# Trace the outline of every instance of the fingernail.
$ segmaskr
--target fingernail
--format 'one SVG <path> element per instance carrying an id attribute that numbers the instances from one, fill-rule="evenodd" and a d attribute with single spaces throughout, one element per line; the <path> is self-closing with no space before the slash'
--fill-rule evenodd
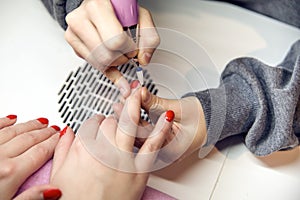
<path id="1" fill-rule="evenodd" d="M 64 134 L 65 136 L 65 134 L 67 130 L 68 126 L 66 126 L 60 133 L 60 137 L 59 135 L 60 139 Z"/>
<path id="2" fill-rule="evenodd" d="M 172 122 L 175 116 L 174 112 L 172 110 L 168 110 L 166 113 L 165 118 L 168 122 Z"/>
<path id="3" fill-rule="evenodd" d="M 14 115 L 13 114 L 5 116 L 11 120 L 18 118 L 17 117 L 17 115 Z"/>
<path id="4" fill-rule="evenodd" d="M 50 127 L 57 131 L 60 131 L 61 130 L 59 126 L 55 125 L 53 125 Z"/>
<path id="5" fill-rule="evenodd" d="M 135 88 L 139 85 L 139 81 L 138 80 L 134 80 L 135 81 L 131 82 L 130 86 L 132 90 L 133 89 Z"/>
<path id="6" fill-rule="evenodd" d="M 146 52 L 145 52 L 142 57 L 143 62 L 144 60 L 143 65 L 145 65 L 149 64 L 152 56 L 150 53 Z"/>
<path id="7" fill-rule="evenodd" d="M 49 189 L 44 191 L 43 190 L 43 194 L 44 200 L 52 200 L 57 199 L 61 197 L 62 193 L 59 189 Z"/>
<path id="8" fill-rule="evenodd" d="M 48 124 L 49 122 L 47 118 L 40 118 L 36 119 L 41 123 L 44 124 Z"/>

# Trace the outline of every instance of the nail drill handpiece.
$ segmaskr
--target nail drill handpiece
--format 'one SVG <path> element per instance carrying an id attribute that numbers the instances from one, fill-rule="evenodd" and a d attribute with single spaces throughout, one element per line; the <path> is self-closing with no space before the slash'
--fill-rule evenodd
<path id="1" fill-rule="evenodd" d="M 138 44 L 138 39 L 137 34 L 138 28 L 137 30 L 138 20 L 138 9 L 137 0 L 111 0 L 115 13 L 119 21 L 123 27 L 123 28 L 133 40 L 135 42 Z M 141 85 L 143 85 L 143 71 L 139 64 L 136 60 L 136 57 L 135 59 L 131 59 L 130 62 L 136 67 L 136 71 L 137 77 Z"/>

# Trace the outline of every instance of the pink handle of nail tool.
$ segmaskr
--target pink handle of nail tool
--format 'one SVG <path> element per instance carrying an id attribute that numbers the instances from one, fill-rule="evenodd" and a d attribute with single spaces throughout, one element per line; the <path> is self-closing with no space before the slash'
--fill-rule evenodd
<path id="1" fill-rule="evenodd" d="M 111 2 L 114 8 L 116 16 L 123 27 L 129 27 L 137 24 L 138 22 L 138 11 L 137 0 L 111 0 Z"/>

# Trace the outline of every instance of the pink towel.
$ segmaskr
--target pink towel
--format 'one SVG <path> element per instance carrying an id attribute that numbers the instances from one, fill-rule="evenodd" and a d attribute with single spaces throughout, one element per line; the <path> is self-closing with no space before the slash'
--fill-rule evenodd
<path id="1" fill-rule="evenodd" d="M 31 187 L 37 185 L 47 184 L 49 183 L 50 175 L 52 164 L 52 160 L 50 160 L 36 172 L 26 180 L 20 188 L 18 192 L 18 194 Z M 142 200 L 154 200 L 152 199 L 159 200 L 175 200 L 171 196 L 149 187 L 146 187 L 146 188 L 143 195 Z"/>

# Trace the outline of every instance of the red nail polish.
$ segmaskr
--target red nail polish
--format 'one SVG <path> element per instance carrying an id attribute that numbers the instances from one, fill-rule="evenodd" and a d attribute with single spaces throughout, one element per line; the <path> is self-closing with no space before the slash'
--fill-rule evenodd
<path id="1" fill-rule="evenodd" d="M 66 133 L 68 126 L 67 126 L 60 132 L 60 136 L 58 137 L 61 137 Z"/>
<path id="2" fill-rule="evenodd" d="M 174 112 L 172 110 L 168 110 L 165 115 L 165 119 L 169 122 L 172 122 L 175 116 Z"/>
<path id="3" fill-rule="evenodd" d="M 57 131 L 60 131 L 61 130 L 60 127 L 57 126 L 57 125 L 53 125 L 50 127 Z"/>
<path id="4" fill-rule="evenodd" d="M 17 115 L 12 115 L 14 114 L 10 115 L 5 116 L 11 120 L 18 118 L 17 117 Z"/>
<path id="5" fill-rule="evenodd" d="M 47 118 L 40 118 L 36 119 L 41 123 L 44 124 L 48 124 L 49 122 Z"/>
<path id="6" fill-rule="evenodd" d="M 135 81 L 131 82 L 131 86 L 130 84 L 131 89 L 133 89 L 137 87 L 139 83 L 139 81 L 137 80 L 133 80 Z"/>
<path id="7" fill-rule="evenodd" d="M 47 189 L 49 190 L 45 190 L 43 193 L 44 200 L 53 200 L 57 199 L 61 197 L 62 193 L 59 189 Z"/>

